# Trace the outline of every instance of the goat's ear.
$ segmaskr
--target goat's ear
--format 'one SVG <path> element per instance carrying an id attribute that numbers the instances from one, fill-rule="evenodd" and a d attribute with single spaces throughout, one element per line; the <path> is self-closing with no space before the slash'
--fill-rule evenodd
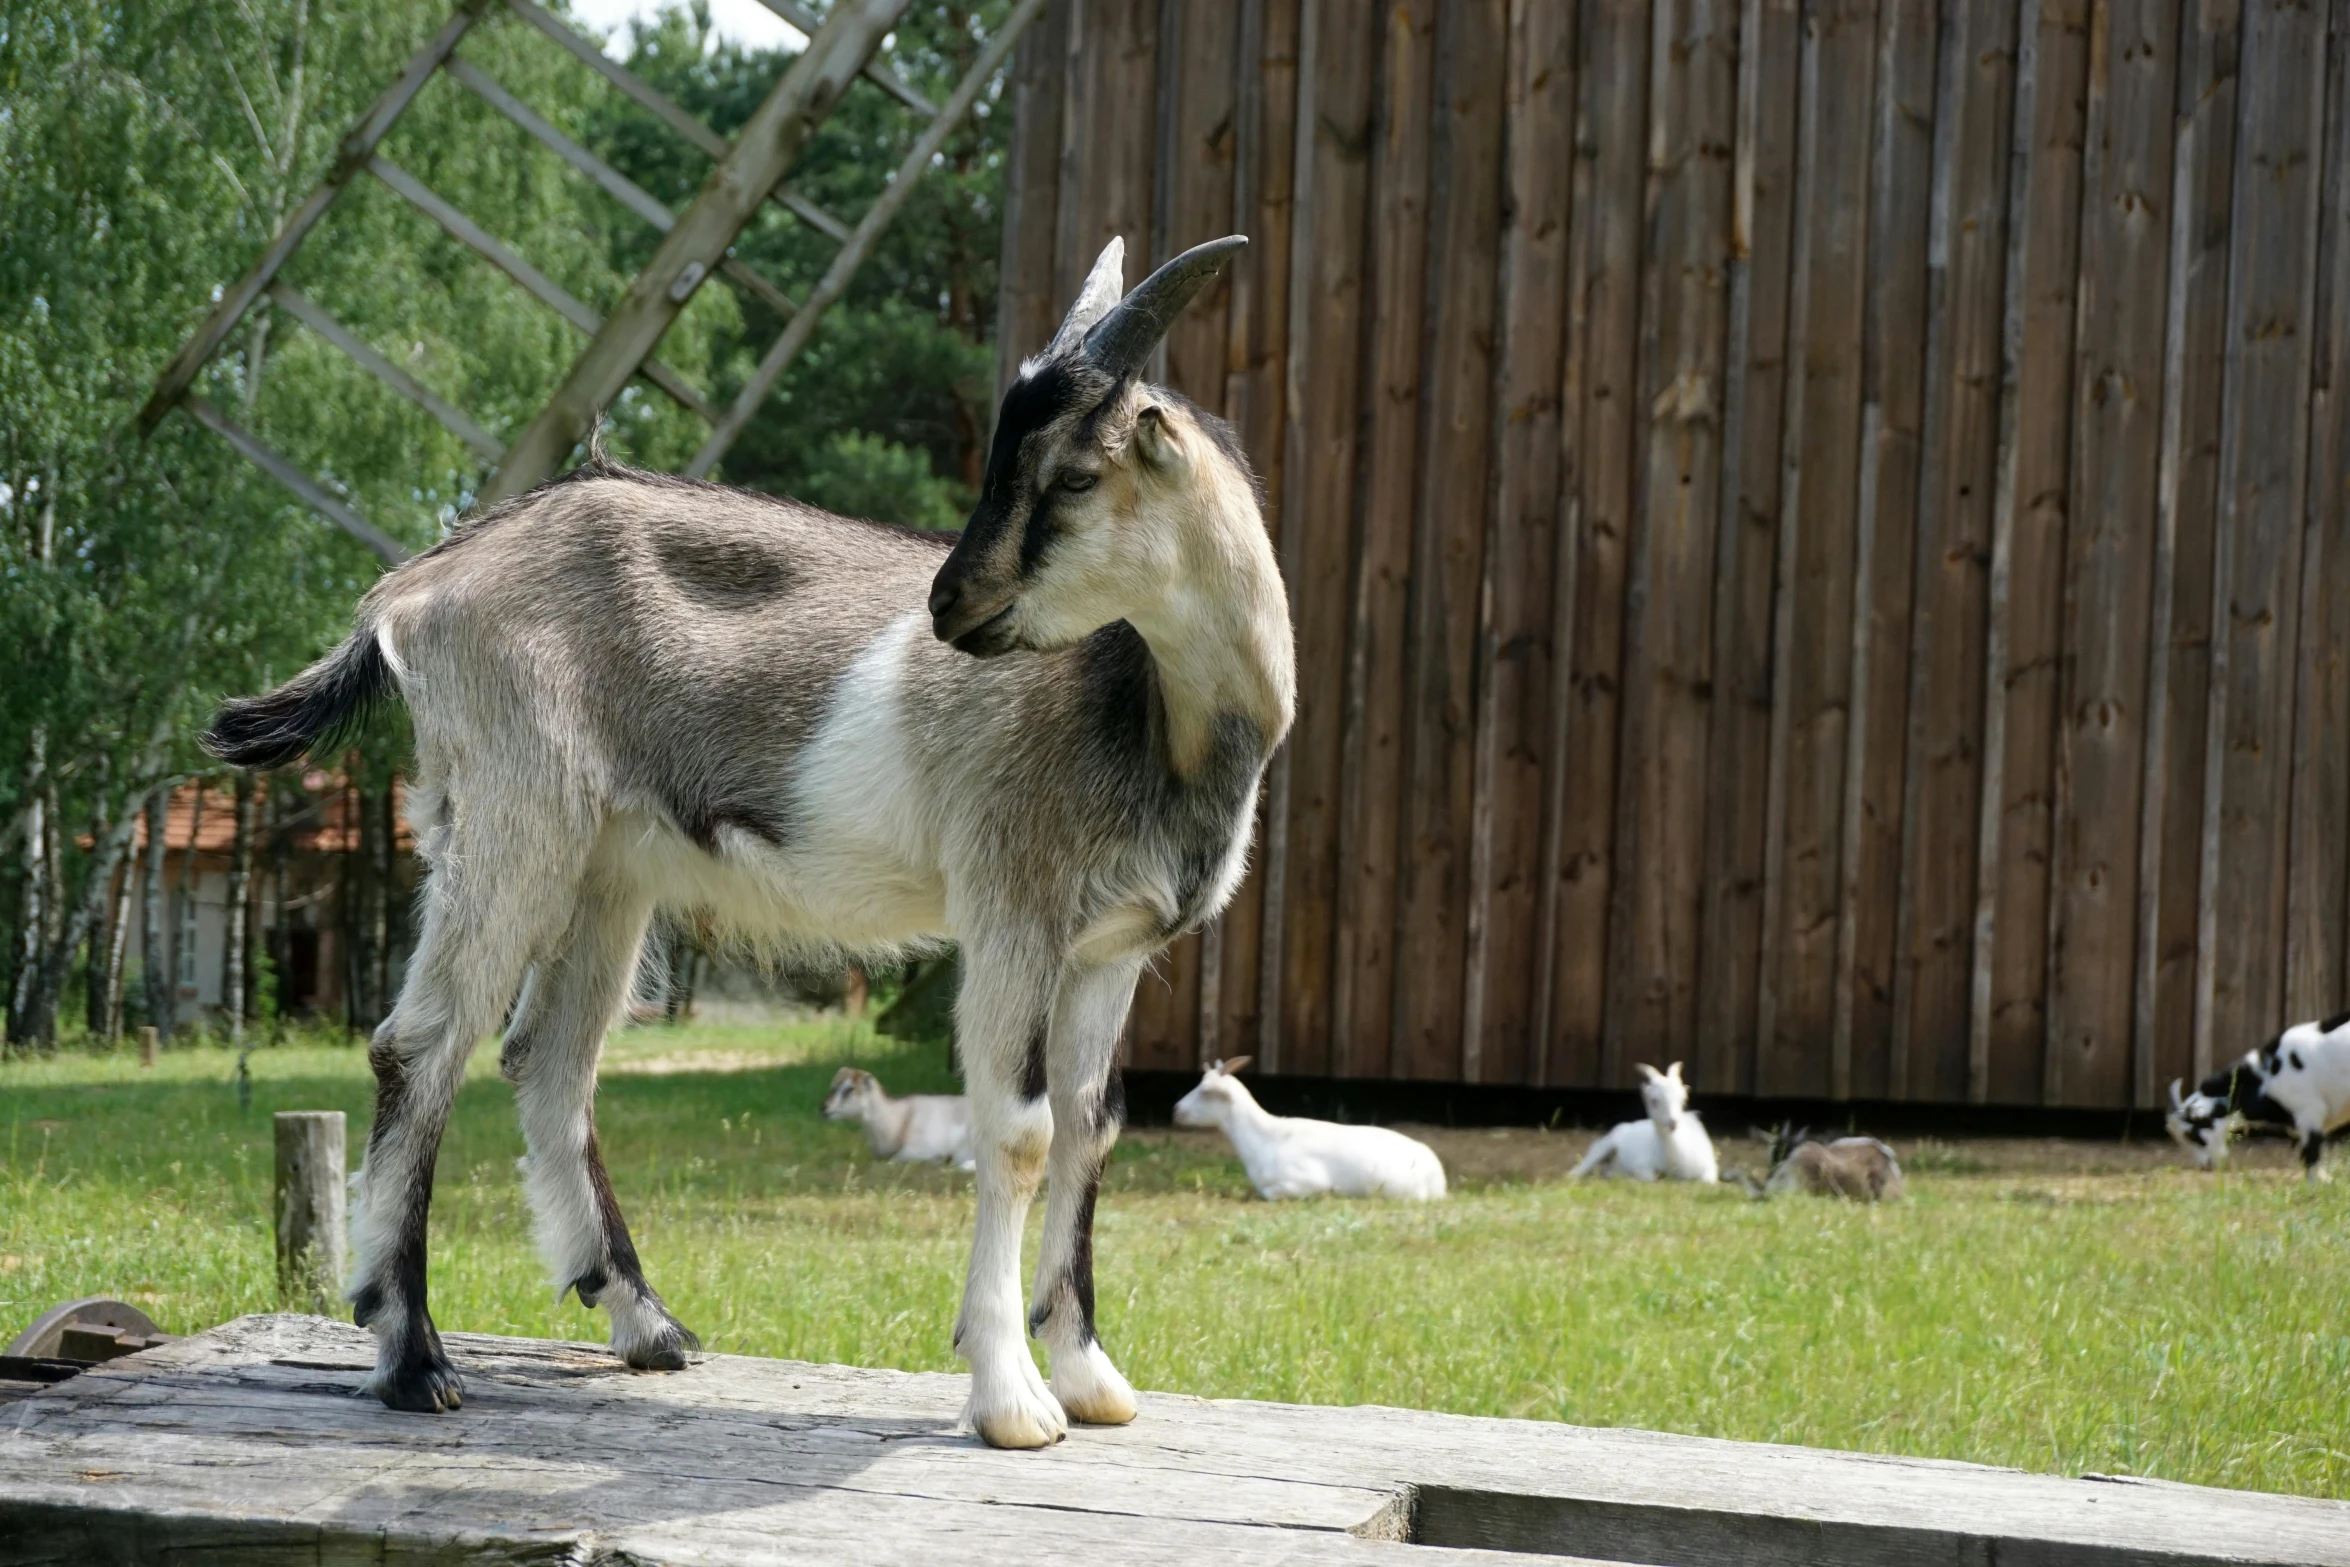
<path id="1" fill-rule="evenodd" d="M 1638 1063 L 1638 1071 L 1649 1081 L 1663 1081 L 1663 1076 L 1654 1067 L 1646 1063 Z"/>
<path id="2" fill-rule="evenodd" d="M 1670 1066 L 1666 1075 L 1668 1079 L 1677 1084 L 1683 1082 L 1683 1062 L 1675 1061 Z"/>
<path id="3" fill-rule="evenodd" d="M 1253 1060 L 1253 1056 L 1243 1055 L 1221 1063 L 1222 1070 L 1227 1076 L 1236 1074 Z"/>
<path id="4" fill-rule="evenodd" d="M 1167 410 L 1159 404 L 1148 404 L 1136 414 L 1133 446 L 1147 466 L 1165 473 L 1180 473 L 1187 464 L 1187 458 L 1180 440 L 1174 430 Z"/>

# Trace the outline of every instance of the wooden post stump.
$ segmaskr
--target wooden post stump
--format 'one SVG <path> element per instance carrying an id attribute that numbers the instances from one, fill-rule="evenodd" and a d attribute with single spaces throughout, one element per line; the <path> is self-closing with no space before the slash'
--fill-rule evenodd
<path id="1" fill-rule="evenodd" d="M 150 1069 L 156 1065 L 160 1041 L 159 1030 L 156 1026 L 141 1026 L 138 1032 L 138 1043 L 141 1069 Z"/>
<path id="2" fill-rule="evenodd" d="M 275 1114 L 275 1182 L 277 1263 L 281 1303 L 324 1314 L 340 1314 L 340 1285 L 346 1254 L 346 1118 L 342 1111 L 294 1111 Z"/>

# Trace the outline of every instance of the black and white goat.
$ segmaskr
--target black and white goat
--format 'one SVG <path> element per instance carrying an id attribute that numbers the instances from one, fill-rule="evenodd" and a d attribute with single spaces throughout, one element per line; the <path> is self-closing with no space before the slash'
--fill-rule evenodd
<path id="1" fill-rule="evenodd" d="M 967 1418 L 992 1445 L 1041 1447 L 1077 1421 L 1129 1421 L 1133 1395 L 1095 1337 L 1091 1230 L 1101 1169 L 1123 1114 L 1112 1058 L 1139 974 L 1151 956 L 1222 908 L 1241 875 L 1260 772 L 1291 724 L 1296 674 L 1286 596 L 1247 462 L 1226 425 L 1140 377 L 1173 320 L 1245 240 L 1198 246 L 1125 294 L 1121 242 L 1104 250 L 1057 335 L 1005 393 L 978 503 L 958 541 L 840 518 L 788 501 L 591 462 L 469 524 L 371 589 L 347 643 L 273 695 L 227 704 L 208 738 L 215 754 L 244 767 L 280 766 L 335 733 L 396 686 L 413 716 L 418 758 L 409 807 L 429 869 L 420 934 L 395 1011 L 372 1042 L 378 1105 L 354 1199 L 352 1300 L 379 1340 L 370 1389 L 396 1409 L 444 1410 L 462 1395 L 426 1308 L 426 1222 L 435 1152 L 470 1049 L 509 1014 L 502 1070 L 516 1084 L 528 1149 L 526 1186 L 555 1281 L 610 1309 L 615 1350 L 634 1367 L 679 1368 L 693 1341 L 645 1279 L 598 1154 L 591 1112 L 601 1038 L 622 1006 L 649 915 L 666 908 L 740 943 L 876 959 L 952 938 L 963 954 L 958 1020 L 978 1161 L 976 1235 L 954 1345 L 973 1372 Z M 1028 1305 L 1018 1275 L 1024 1215 L 1050 1168 L 1042 1254 Z M 1050 1387 L 1029 1358 L 1024 1327 L 1051 1349 Z"/>
<path id="2" fill-rule="evenodd" d="M 2224 1163 L 2230 1138 L 2248 1123 L 2272 1127 L 2296 1139 L 2307 1179 L 2321 1178 L 2320 1161 L 2328 1135 L 2350 1127 L 2350 1011 L 2316 1022 L 2295 1025 L 2231 1065 L 2207 1076 L 2192 1094 L 2183 1094 L 2183 1080 L 2173 1080 L 2167 1124 L 2171 1134 L 2204 1169 Z"/>

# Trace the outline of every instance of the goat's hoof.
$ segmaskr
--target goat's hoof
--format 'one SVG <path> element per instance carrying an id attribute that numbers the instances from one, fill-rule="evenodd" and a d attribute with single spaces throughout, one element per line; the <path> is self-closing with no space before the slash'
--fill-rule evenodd
<path id="1" fill-rule="evenodd" d="M 374 1395 L 388 1408 L 402 1412 L 439 1413 L 454 1411 L 463 1405 L 462 1381 L 446 1358 L 436 1353 L 402 1365 L 378 1368 L 361 1387 L 361 1392 Z"/>
<path id="2" fill-rule="evenodd" d="M 615 1349 L 629 1368 L 641 1371 L 680 1371 L 688 1368 L 690 1355 L 699 1351 L 701 1346 L 697 1336 L 662 1310 L 647 1331 L 616 1336 Z"/>
<path id="3" fill-rule="evenodd" d="M 1054 1354 L 1051 1391 L 1072 1422 L 1096 1425 L 1125 1425 L 1135 1418 L 1137 1410 L 1132 1388 L 1097 1343 L 1088 1343 L 1080 1350 Z"/>
<path id="4" fill-rule="evenodd" d="M 1015 1374 L 984 1394 L 977 1377 L 965 1417 L 988 1446 L 1012 1449 L 1037 1449 L 1055 1444 L 1066 1436 L 1068 1416 L 1029 1363 L 1025 1378 Z"/>

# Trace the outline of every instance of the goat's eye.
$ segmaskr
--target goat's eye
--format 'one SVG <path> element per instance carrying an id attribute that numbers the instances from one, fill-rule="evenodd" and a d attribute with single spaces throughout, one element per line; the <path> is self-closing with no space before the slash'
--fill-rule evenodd
<path id="1" fill-rule="evenodd" d="M 1062 474 L 1058 480 L 1059 487 L 1066 491 L 1075 493 L 1089 490 L 1095 486 L 1097 479 L 1095 475 L 1080 471 L 1070 471 Z"/>

